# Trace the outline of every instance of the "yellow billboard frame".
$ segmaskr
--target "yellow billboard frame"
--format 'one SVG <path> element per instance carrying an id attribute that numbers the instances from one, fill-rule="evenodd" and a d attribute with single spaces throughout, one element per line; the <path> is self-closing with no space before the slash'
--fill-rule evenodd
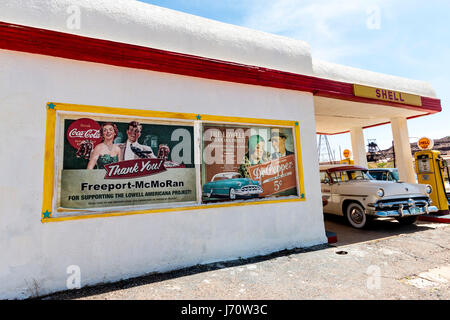
<path id="1" fill-rule="evenodd" d="M 46 104 L 46 125 L 45 142 L 44 165 L 43 188 L 43 197 L 41 217 L 42 223 L 93 218 L 100 218 L 142 214 L 182 211 L 213 208 L 268 204 L 289 202 L 306 201 L 304 184 L 299 122 L 297 121 L 233 117 L 201 114 L 157 111 L 123 108 L 70 104 L 64 103 L 50 102 Z M 102 114 L 122 116 L 130 116 L 152 118 L 159 118 L 181 120 L 186 120 L 222 123 L 238 123 L 255 125 L 276 126 L 282 126 L 294 128 L 297 159 L 297 168 L 298 186 L 300 189 L 299 196 L 294 198 L 271 200 L 262 200 L 247 202 L 234 202 L 215 204 L 198 204 L 190 206 L 167 208 L 146 209 L 131 211 L 122 211 L 99 213 L 62 217 L 52 217 L 54 191 L 55 189 L 54 181 L 55 169 L 55 137 L 57 111 L 95 114 Z"/>

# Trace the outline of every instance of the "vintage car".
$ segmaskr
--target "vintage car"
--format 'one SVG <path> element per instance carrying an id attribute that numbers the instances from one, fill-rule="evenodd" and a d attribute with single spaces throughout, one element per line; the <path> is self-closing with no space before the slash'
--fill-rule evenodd
<path id="1" fill-rule="evenodd" d="M 372 219 L 378 217 L 391 217 L 396 218 L 401 224 L 410 224 L 414 223 L 419 215 L 437 212 L 437 208 L 431 205 L 431 200 L 429 196 L 432 191 L 431 185 L 402 183 L 404 182 L 381 181 L 376 180 L 368 173 L 368 169 L 360 166 L 352 165 L 341 165 L 329 165 L 320 167 L 320 174 L 323 205 L 323 212 L 328 213 L 345 216 L 351 226 L 359 229 L 367 226 Z"/>
<path id="2" fill-rule="evenodd" d="M 399 177 L 397 168 L 376 168 L 372 169 L 369 169 L 368 172 L 375 180 L 388 181 L 399 181 Z"/>
<path id="3" fill-rule="evenodd" d="M 233 200 L 240 198 L 245 198 L 258 197 L 259 194 L 264 193 L 259 182 L 252 180 L 248 178 L 243 178 L 239 173 L 233 172 L 224 172 L 214 175 L 210 182 L 206 183 L 203 187 L 203 197 L 210 198 L 227 198 Z"/>

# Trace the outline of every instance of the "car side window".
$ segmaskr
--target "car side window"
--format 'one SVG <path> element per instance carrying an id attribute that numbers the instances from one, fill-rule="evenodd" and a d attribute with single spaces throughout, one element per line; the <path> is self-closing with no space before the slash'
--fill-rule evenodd
<path id="1" fill-rule="evenodd" d="M 336 172 L 336 176 L 340 177 L 339 178 L 339 182 L 344 182 L 348 181 L 352 179 L 351 172 L 343 171 L 339 171 L 341 172 Z"/>
<path id="2" fill-rule="evenodd" d="M 378 173 L 374 171 L 371 171 L 369 172 L 372 177 L 377 180 L 378 180 Z"/>
<path id="3" fill-rule="evenodd" d="M 332 172 L 334 173 L 330 173 L 332 179 L 334 183 L 338 182 L 347 181 L 348 179 L 346 172 Z"/>
<path id="4" fill-rule="evenodd" d="M 320 173 L 320 182 L 323 183 L 329 183 L 330 181 L 329 182 L 329 177 L 327 173 L 328 172 L 323 171 L 321 172 Z"/>

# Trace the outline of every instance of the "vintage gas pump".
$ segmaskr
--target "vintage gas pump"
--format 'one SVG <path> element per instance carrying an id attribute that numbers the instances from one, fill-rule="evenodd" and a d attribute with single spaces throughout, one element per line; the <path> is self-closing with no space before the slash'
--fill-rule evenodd
<path id="1" fill-rule="evenodd" d="M 339 162 L 342 164 L 354 164 L 354 162 L 355 161 L 351 160 L 350 155 L 351 155 L 351 151 L 347 149 L 346 148 L 343 152 L 344 159 L 343 159 Z"/>
<path id="2" fill-rule="evenodd" d="M 439 151 L 431 150 L 433 146 L 432 140 L 427 138 L 420 138 L 418 144 L 419 148 L 422 150 L 415 153 L 414 157 L 415 159 L 415 167 L 419 184 L 430 184 L 433 190 L 430 196 L 433 202 L 433 205 L 439 208 L 437 214 L 449 214 L 449 205 L 445 187 L 444 174 L 444 170 L 449 170 L 446 161 L 441 156 Z"/>

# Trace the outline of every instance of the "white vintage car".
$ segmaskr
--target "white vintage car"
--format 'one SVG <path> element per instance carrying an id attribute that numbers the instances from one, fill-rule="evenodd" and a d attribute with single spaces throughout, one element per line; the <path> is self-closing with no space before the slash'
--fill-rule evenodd
<path id="1" fill-rule="evenodd" d="M 320 173 L 323 209 L 324 212 L 338 215 L 344 215 L 352 226 L 359 229 L 365 227 L 371 219 L 378 217 L 393 217 L 403 224 L 410 224 L 415 223 L 419 215 L 432 213 L 438 210 L 435 206 L 431 206 L 431 200 L 429 195 L 432 191 L 431 186 L 420 184 L 412 184 L 400 182 L 384 181 L 375 180 L 368 172 L 368 168 L 352 165 L 344 165 L 332 165 L 320 166 Z"/>

